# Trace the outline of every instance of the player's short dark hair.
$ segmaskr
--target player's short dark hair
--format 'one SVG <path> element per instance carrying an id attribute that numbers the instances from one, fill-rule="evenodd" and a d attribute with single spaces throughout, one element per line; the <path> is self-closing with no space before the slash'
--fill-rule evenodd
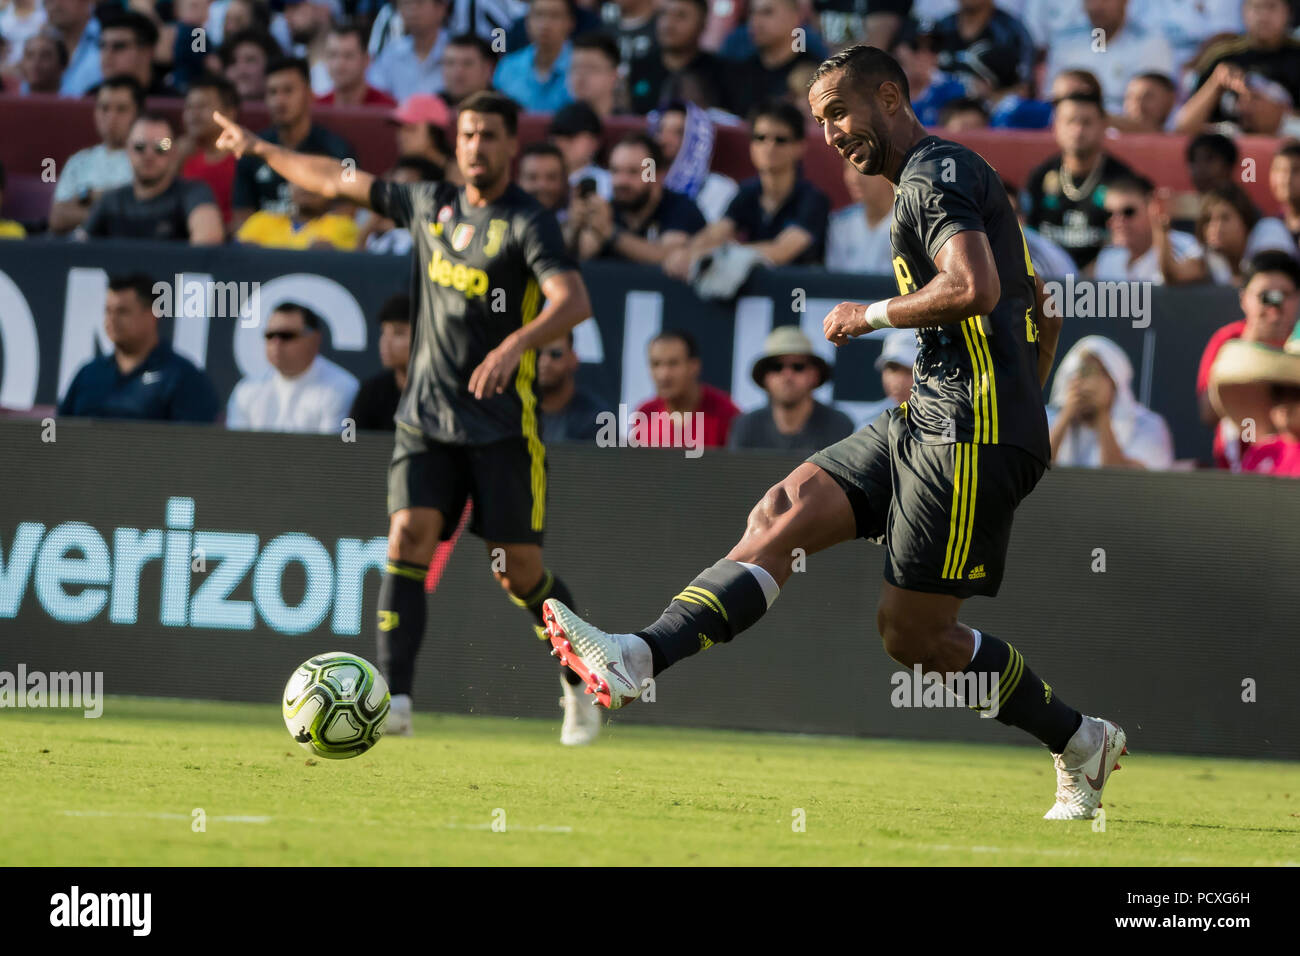
<path id="1" fill-rule="evenodd" d="M 837 53 L 822 62 L 813 73 L 809 82 L 809 89 L 831 72 L 842 71 L 851 82 L 868 87 L 873 91 L 880 84 L 887 81 L 897 85 L 904 100 L 910 103 L 911 97 L 907 77 L 896 59 L 884 50 L 863 44 L 857 44 Z"/>
<path id="2" fill-rule="evenodd" d="M 471 48 L 477 51 L 482 58 L 488 62 L 494 64 L 498 61 L 500 56 L 487 39 L 474 33 L 462 33 L 451 38 L 448 42 L 448 46 Z"/>
<path id="3" fill-rule="evenodd" d="M 1107 181 L 1106 186 L 1108 191 L 1120 192 L 1137 194 L 1147 199 L 1151 198 L 1155 191 L 1154 183 L 1149 179 L 1137 173 L 1121 175 Z"/>
<path id="4" fill-rule="evenodd" d="M 613 148 L 616 149 L 621 146 L 637 146 L 645 150 L 654 164 L 656 170 L 665 169 L 666 161 L 662 148 L 657 141 L 648 134 L 641 131 L 633 131 L 624 135 L 615 143 Z"/>
<path id="5" fill-rule="evenodd" d="M 410 323 L 411 299 L 408 293 L 398 293 L 387 299 L 381 306 L 376 319 L 380 325 L 389 322 Z"/>
<path id="6" fill-rule="evenodd" d="M 134 34 L 136 45 L 148 47 L 151 51 L 157 43 L 159 38 L 159 30 L 152 20 L 143 14 L 133 10 L 129 11 L 124 10 L 112 13 L 101 20 L 101 36 L 104 31 L 112 29 L 123 29 L 128 30 Z"/>
<path id="7" fill-rule="evenodd" d="M 1236 166 L 1239 154 L 1236 145 L 1230 138 L 1219 133 L 1204 132 L 1195 136 L 1189 141 L 1185 154 L 1185 161 L 1190 164 L 1195 154 L 1200 151 L 1207 151 L 1228 166 Z"/>
<path id="8" fill-rule="evenodd" d="M 269 64 L 282 56 L 282 52 L 276 40 L 266 30 L 253 27 L 243 29 L 225 40 L 219 53 L 223 68 L 228 68 L 233 64 L 235 51 L 238 47 L 251 44 L 260 48 Z"/>
<path id="9" fill-rule="evenodd" d="M 1105 115 L 1105 107 L 1100 93 L 1076 91 L 1054 99 L 1052 106 L 1056 107 L 1065 102 L 1079 103 L 1094 106 L 1100 114 Z"/>
<path id="10" fill-rule="evenodd" d="M 769 99 L 758 106 L 752 111 L 749 117 L 749 124 L 752 131 L 760 119 L 766 119 L 775 121 L 787 127 L 795 138 L 800 140 L 804 138 L 805 131 L 804 114 L 791 103 L 783 99 Z"/>
<path id="11" fill-rule="evenodd" d="M 311 83 L 310 66 L 305 58 L 282 56 L 277 56 L 268 63 L 264 74 L 268 79 L 274 74 L 287 71 L 297 72 L 309 87 Z"/>
<path id="12" fill-rule="evenodd" d="M 445 180 L 445 169 L 437 163 L 424 156 L 416 155 L 405 155 L 398 158 L 394 165 L 394 169 L 408 169 L 414 171 L 422 182 L 437 182 Z"/>
<path id="13" fill-rule="evenodd" d="M 130 290 L 135 293 L 140 303 L 145 306 L 151 306 L 154 300 L 154 278 L 145 272 L 136 272 L 115 274 L 109 276 L 107 286 L 109 290 L 116 292 Z"/>
<path id="14" fill-rule="evenodd" d="M 145 109 L 145 90 L 138 80 L 133 76 L 126 74 L 119 74 L 107 78 L 100 82 L 93 91 L 96 98 L 101 90 L 108 89 L 113 90 L 124 89 L 130 92 L 138 114 Z"/>
<path id="15" fill-rule="evenodd" d="M 209 89 L 214 91 L 221 103 L 231 111 L 237 110 L 240 103 L 240 96 L 233 84 L 222 75 L 213 73 L 204 73 L 193 78 L 189 85 L 189 91 L 200 89 Z"/>
<path id="16" fill-rule="evenodd" d="M 1173 80 L 1168 74 L 1158 71 L 1148 71 L 1136 75 L 1129 81 L 1138 80 L 1147 80 L 1157 84 L 1171 94 L 1176 94 L 1177 88 Z"/>
<path id="17" fill-rule="evenodd" d="M 685 329 L 679 328 L 673 328 L 661 332 L 651 340 L 650 345 L 663 341 L 680 341 L 685 345 L 688 358 L 694 359 L 699 357 L 699 349 L 697 340 L 692 333 Z"/>
<path id="18" fill-rule="evenodd" d="M 576 51 L 580 49 L 594 50 L 604 54 L 612 67 L 617 68 L 621 61 L 621 56 L 617 41 L 608 34 L 600 30 L 593 30 L 582 33 L 572 41 L 572 50 Z"/>
<path id="19" fill-rule="evenodd" d="M 528 144 L 520 151 L 520 164 L 525 159 L 536 156 L 542 156 L 554 158 L 564 166 L 565 162 L 564 155 L 560 149 L 553 143 L 545 140 L 539 140 Z"/>
<path id="20" fill-rule="evenodd" d="M 1243 288 L 1251 282 L 1255 276 L 1268 273 L 1280 273 L 1286 275 L 1296 289 L 1300 289 L 1300 263 L 1290 254 L 1280 249 L 1268 249 L 1256 253 L 1248 262 L 1243 272 L 1241 284 Z"/>
<path id="21" fill-rule="evenodd" d="M 990 118 L 990 112 L 986 104 L 978 98 L 965 96 L 955 98 L 949 101 L 940 109 L 939 118 L 940 125 L 946 124 L 954 114 L 965 112 L 977 112 L 988 122 Z"/>
<path id="22" fill-rule="evenodd" d="M 500 116 L 503 120 L 507 133 L 512 136 L 517 135 L 518 126 L 519 106 L 512 98 L 491 89 L 473 93 L 460 103 L 460 112 L 473 112 Z"/>
<path id="23" fill-rule="evenodd" d="M 297 312 L 302 318 L 304 327 L 312 331 L 319 331 L 322 324 L 320 316 L 309 307 L 296 301 L 286 301 L 279 304 L 272 312 Z"/>

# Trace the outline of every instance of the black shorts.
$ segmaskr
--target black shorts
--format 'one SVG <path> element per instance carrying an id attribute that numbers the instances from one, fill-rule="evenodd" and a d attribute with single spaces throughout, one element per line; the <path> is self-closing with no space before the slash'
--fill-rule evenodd
<path id="1" fill-rule="evenodd" d="M 924 444 L 912 438 L 902 409 L 891 409 L 854 434 L 806 459 L 829 473 L 846 492 L 855 513 L 858 536 L 886 545 L 885 580 L 899 588 L 957 596 L 995 595 L 1000 587 L 1015 509 L 1039 481 L 1046 467 L 1025 450 L 1012 446 L 974 443 Z"/>
<path id="2" fill-rule="evenodd" d="M 446 444 L 432 440 L 410 426 L 398 423 L 388 479 L 388 514 L 410 507 L 435 507 L 444 517 L 441 539 L 449 539 L 458 524 L 467 498 L 474 499 L 470 530 L 485 540 L 509 544 L 542 542 L 545 518 L 546 466 L 544 447 L 538 438 L 517 437 L 477 446 Z"/>

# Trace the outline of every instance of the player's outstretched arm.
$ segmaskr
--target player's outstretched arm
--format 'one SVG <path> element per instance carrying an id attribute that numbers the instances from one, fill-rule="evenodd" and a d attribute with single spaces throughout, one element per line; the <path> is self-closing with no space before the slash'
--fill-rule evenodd
<path id="1" fill-rule="evenodd" d="M 503 392 L 509 383 L 524 353 L 562 336 L 579 323 L 592 315 L 590 300 L 580 273 L 576 270 L 567 270 L 547 277 L 540 285 L 546 304 L 533 320 L 510 335 L 496 348 L 492 350 L 472 373 L 468 385 L 469 391 L 478 399 Z"/>
<path id="2" fill-rule="evenodd" d="M 260 157 L 287 181 L 328 198 L 344 198 L 369 208 L 371 187 L 376 177 L 332 157 L 301 154 L 267 142 L 225 116 L 219 111 L 214 111 L 214 120 L 223 128 L 216 143 L 217 148 L 230 152 L 238 158 L 248 155 Z"/>

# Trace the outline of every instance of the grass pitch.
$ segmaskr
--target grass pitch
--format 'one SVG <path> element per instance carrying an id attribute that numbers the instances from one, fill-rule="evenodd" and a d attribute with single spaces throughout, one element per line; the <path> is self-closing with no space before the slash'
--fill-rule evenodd
<path id="1" fill-rule="evenodd" d="M 1287 763 L 1131 754 L 1107 792 L 1105 825 L 1042 821 L 1055 789 L 1051 762 L 1041 749 L 611 726 L 591 748 L 561 748 L 556 721 L 418 714 L 413 739 L 385 739 L 370 753 L 348 761 L 313 760 L 290 739 L 274 706 L 108 698 L 103 717 L 88 721 L 78 711 L 0 711 L 0 865 L 439 865 L 443 864 L 860 865 L 1271 865 L 1300 863 L 1300 766 Z M 197 808 L 204 812 L 206 831 L 196 831 Z"/>

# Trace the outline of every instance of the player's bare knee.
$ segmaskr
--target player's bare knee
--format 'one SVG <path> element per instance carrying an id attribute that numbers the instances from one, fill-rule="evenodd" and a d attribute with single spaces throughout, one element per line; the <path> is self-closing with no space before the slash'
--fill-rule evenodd
<path id="1" fill-rule="evenodd" d="M 388 543 L 388 558 L 424 564 L 431 556 L 431 552 L 435 547 L 433 523 L 427 520 L 423 520 L 408 511 L 400 511 L 391 516 Z"/>
<path id="2" fill-rule="evenodd" d="M 793 503 L 784 485 L 778 484 L 768 490 L 750 513 L 746 532 L 749 537 L 761 536 L 771 528 L 779 516 L 787 512 L 793 507 Z"/>

